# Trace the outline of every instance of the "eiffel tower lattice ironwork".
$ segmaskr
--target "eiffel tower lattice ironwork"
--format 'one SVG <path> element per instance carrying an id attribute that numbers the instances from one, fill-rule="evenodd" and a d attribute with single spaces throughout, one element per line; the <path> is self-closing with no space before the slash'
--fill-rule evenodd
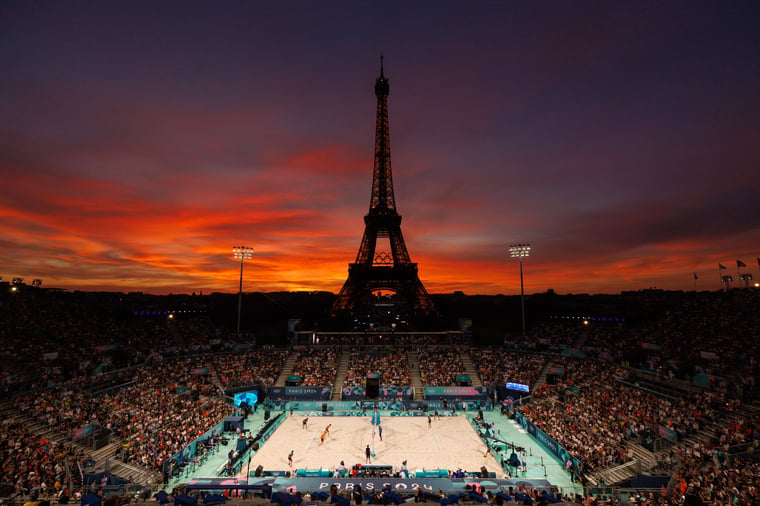
<path id="1" fill-rule="evenodd" d="M 348 276 L 333 306 L 333 314 L 344 312 L 355 313 L 365 305 L 375 291 L 382 290 L 394 292 L 411 310 L 420 315 L 435 315 L 435 309 L 430 297 L 418 276 L 417 263 L 411 262 L 400 227 L 402 217 L 396 210 L 391 167 L 388 110 L 389 82 L 383 72 L 382 56 L 380 74 L 375 83 L 375 94 L 377 98 L 377 106 L 373 181 L 369 212 L 364 218 L 365 230 L 355 262 L 349 264 Z M 378 238 L 387 239 L 390 251 L 378 251 Z"/>

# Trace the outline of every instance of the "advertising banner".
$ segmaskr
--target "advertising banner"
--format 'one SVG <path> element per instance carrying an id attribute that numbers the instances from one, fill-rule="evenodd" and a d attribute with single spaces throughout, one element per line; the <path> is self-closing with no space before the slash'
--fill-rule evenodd
<path id="1" fill-rule="evenodd" d="M 323 386 L 305 387 L 301 386 L 297 387 L 272 387 L 267 390 L 268 397 L 271 399 L 298 400 L 329 400 L 332 392 L 331 387 L 327 386 Z"/>
<path id="2" fill-rule="evenodd" d="M 94 426 L 93 424 L 89 424 L 80 427 L 74 431 L 73 441 L 77 441 L 93 433 Z"/>
<path id="3" fill-rule="evenodd" d="M 665 439 L 669 440 L 673 442 L 678 442 L 678 437 L 676 432 L 671 429 L 667 427 L 662 425 L 658 425 L 658 431 L 659 435 Z"/>
<path id="4" fill-rule="evenodd" d="M 292 478 L 271 476 L 273 477 L 227 478 L 191 478 L 186 486 L 190 490 L 219 490 L 228 488 L 235 489 L 254 489 L 271 488 L 272 492 L 285 492 L 292 488 L 304 492 L 329 492 L 331 486 L 335 485 L 339 490 L 352 490 L 358 486 L 364 491 L 372 492 L 387 489 L 406 496 L 413 495 L 419 487 L 430 494 L 440 489 L 450 491 L 460 490 L 464 494 L 467 484 L 475 482 L 480 484 L 484 489 L 496 492 L 501 489 L 525 487 L 529 489 L 551 492 L 551 483 L 544 479 L 482 479 L 475 477 L 469 477 L 465 479 L 425 478 L 416 479 L 388 478 Z"/>
<path id="5" fill-rule="evenodd" d="M 449 399 L 472 400 L 484 399 L 487 394 L 487 389 L 481 386 L 477 387 L 467 386 L 459 386 L 455 387 L 424 387 L 425 399 L 441 399 L 445 398 Z"/>
<path id="6" fill-rule="evenodd" d="M 412 387 L 383 386 L 379 391 L 379 399 L 386 400 L 394 399 L 403 400 L 413 400 L 413 391 Z M 344 400 L 366 400 L 366 389 L 362 386 L 355 386 L 351 387 L 344 387 L 341 392 L 341 398 Z"/>

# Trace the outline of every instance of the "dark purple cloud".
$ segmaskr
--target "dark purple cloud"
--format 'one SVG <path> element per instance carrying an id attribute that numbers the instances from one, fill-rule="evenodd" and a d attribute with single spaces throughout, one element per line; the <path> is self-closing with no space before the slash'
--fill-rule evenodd
<path id="1" fill-rule="evenodd" d="M 370 197 L 375 113 L 373 86 L 382 52 L 391 86 L 389 103 L 394 185 L 408 248 L 430 292 L 461 290 L 470 293 L 514 293 L 520 282 L 505 250 L 510 242 L 530 242 L 535 247 L 526 265 L 528 291 L 611 292 L 649 287 L 692 289 L 694 271 L 712 272 L 716 265 L 760 255 L 759 213 L 760 59 L 758 7 L 752 2 L 601 3 L 397 2 L 292 3 L 18 2 L 0 6 L 0 166 L 0 263 L 3 277 L 39 277 L 52 286 L 155 291 L 234 290 L 237 271 L 229 253 L 233 244 L 249 244 L 256 249 L 250 282 L 257 289 L 339 289 L 359 245 Z"/>

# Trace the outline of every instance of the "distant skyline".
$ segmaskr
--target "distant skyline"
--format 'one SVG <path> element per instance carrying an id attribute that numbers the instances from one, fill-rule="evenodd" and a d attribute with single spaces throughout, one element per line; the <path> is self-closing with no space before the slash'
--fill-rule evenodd
<path id="1" fill-rule="evenodd" d="M 242 244 L 255 250 L 244 269 L 244 291 L 317 290 L 339 292 L 359 248 L 371 192 L 375 118 L 374 84 L 382 53 L 390 86 L 389 107 L 392 166 L 396 201 L 406 245 L 430 293 L 520 294 L 519 267 L 508 255 L 509 243 L 530 243 L 533 251 L 524 263 L 526 293 L 615 293 L 648 288 L 718 290 L 720 273 L 737 276 L 737 259 L 747 264 L 741 270 L 760 280 L 760 5 L 756 2 L 454 2 L 450 1 L 328 2 L 10 2 L 0 4 L 0 277 L 43 280 L 43 287 L 156 293 L 238 292 L 239 267 L 231 248 Z"/>

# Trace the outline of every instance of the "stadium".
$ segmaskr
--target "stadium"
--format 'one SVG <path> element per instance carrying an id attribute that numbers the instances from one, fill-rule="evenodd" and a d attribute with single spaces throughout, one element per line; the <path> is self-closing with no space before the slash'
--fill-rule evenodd
<path id="1" fill-rule="evenodd" d="M 218 504 L 223 502 L 340 503 L 356 502 L 519 503 L 539 502 L 680 504 L 695 501 L 718 504 L 756 504 L 760 466 L 757 449 L 760 438 L 757 379 L 758 291 L 748 290 L 691 293 L 650 291 L 617 295 L 615 316 L 536 317 L 527 333 L 505 334 L 501 343 L 483 343 L 476 320 L 466 331 L 434 332 L 390 331 L 317 332 L 290 325 L 268 342 L 265 335 L 239 334 L 213 320 L 211 297 L 148 297 L 141 294 L 93 294 L 2 284 L 2 432 L 2 495 L 6 504 L 36 501 L 90 504 L 135 501 Z M 569 298 L 554 311 L 599 308 L 585 298 Z"/>
<path id="2" fill-rule="evenodd" d="M 459 504 L 760 505 L 760 290 L 745 262 L 736 259 L 736 281 L 716 254 L 750 255 L 757 242 L 756 129 L 757 54 L 756 9 L 612 3 L 599 10 L 572 2 L 546 10 L 528 3 L 353 2 L 309 5 L 257 2 L 171 6 L 152 2 L 16 4 L 7 10 L 3 47 L 5 138 L 0 163 L 4 170 L 3 267 L 45 278 L 76 291 L 0 279 L 0 504 L 10 506 L 242 505 Z M 418 245 L 437 243 L 424 257 L 438 293 L 427 293 L 402 234 L 392 175 L 389 108 L 390 80 L 385 68 L 401 78 L 401 152 L 410 175 L 401 188 L 416 199 Z M 538 273 L 541 293 L 525 294 L 523 261 L 532 251 L 527 241 L 507 246 L 510 259 L 519 270 L 519 296 L 501 294 L 504 233 L 546 245 Z M 357 253 L 336 295 L 336 258 L 343 257 L 369 151 L 374 154 L 370 200 Z M 244 263 L 254 258 L 251 244 L 231 248 L 239 269 L 238 294 L 189 291 L 230 289 L 229 250 L 221 244 L 255 236 L 260 255 L 258 292 L 243 293 Z M 358 61 L 378 53 L 373 87 L 353 91 Z M 375 92 L 375 146 L 361 132 L 363 104 L 371 111 L 370 88 Z M 698 291 L 698 269 L 716 266 L 719 291 Z M 658 279 L 684 290 L 641 289 L 608 296 L 599 292 L 655 285 Z M 386 67 L 382 44 L 396 56 Z"/>

